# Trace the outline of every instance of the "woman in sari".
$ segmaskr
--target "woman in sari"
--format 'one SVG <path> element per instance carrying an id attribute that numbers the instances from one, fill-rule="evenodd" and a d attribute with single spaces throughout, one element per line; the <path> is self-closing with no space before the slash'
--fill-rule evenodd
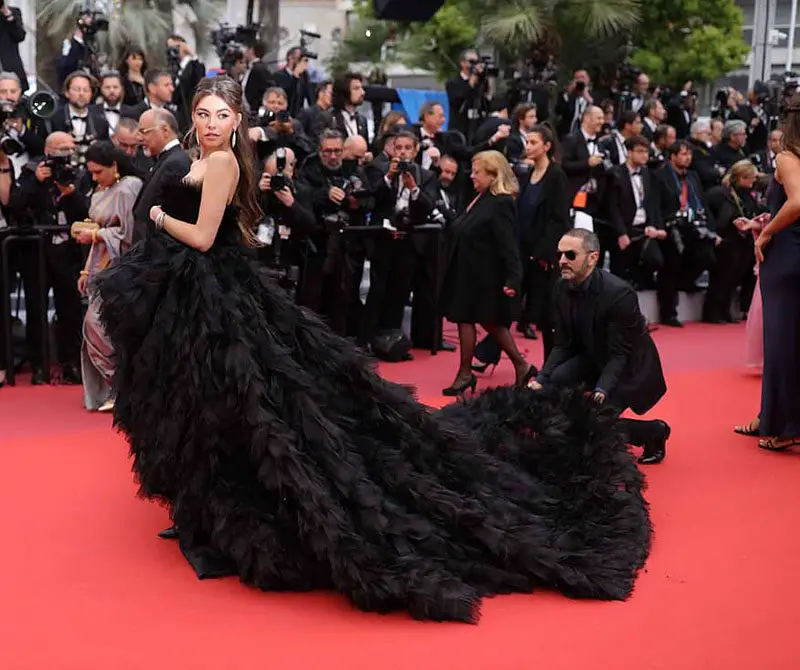
<path id="1" fill-rule="evenodd" d="M 91 281 L 96 274 L 115 262 L 130 248 L 133 230 L 133 206 L 143 183 L 135 176 L 126 156 L 108 141 L 93 144 L 86 152 L 87 167 L 97 185 L 91 197 L 88 216 L 99 228 L 77 232 L 76 239 L 79 243 L 91 245 L 86 262 L 78 281 L 78 291 L 88 297 L 88 309 L 84 320 L 81 363 L 84 393 L 84 404 L 87 410 L 105 412 L 112 411 L 114 404 L 111 388 L 113 372 L 112 347 L 99 320 L 99 297 L 92 287 Z"/>

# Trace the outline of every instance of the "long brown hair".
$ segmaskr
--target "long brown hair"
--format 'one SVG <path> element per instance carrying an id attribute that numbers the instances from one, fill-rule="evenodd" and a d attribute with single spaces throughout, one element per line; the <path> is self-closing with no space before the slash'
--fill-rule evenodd
<path id="1" fill-rule="evenodd" d="M 232 150 L 239 166 L 240 176 L 233 201 L 238 210 L 238 224 L 244 244 L 251 247 L 260 246 L 256 234 L 256 228 L 262 214 L 256 194 L 256 181 L 252 146 L 248 132 L 247 118 L 243 111 L 243 96 L 242 87 L 229 76 L 204 77 L 198 85 L 192 104 L 193 114 L 200 101 L 211 95 L 219 97 L 237 114 L 241 114 L 242 120 L 232 137 Z M 193 139 L 195 135 L 193 127 L 189 134 Z"/>
<path id="2" fill-rule="evenodd" d="M 785 115 L 782 122 L 781 127 L 783 131 L 783 149 L 792 153 L 796 156 L 800 158 L 800 93 L 796 92 L 784 98 L 784 105 Z"/>

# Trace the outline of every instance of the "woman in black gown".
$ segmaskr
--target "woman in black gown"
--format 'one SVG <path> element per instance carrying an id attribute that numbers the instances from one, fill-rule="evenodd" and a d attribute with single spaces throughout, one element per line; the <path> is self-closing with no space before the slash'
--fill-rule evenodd
<path id="1" fill-rule="evenodd" d="M 170 505 L 182 549 L 199 575 L 236 574 L 245 582 L 267 590 L 337 589 L 362 609 L 381 612 L 404 609 L 421 619 L 476 621 L 482 596 L 549 586 L 573 597 L 624 599 L 649 549 L 650 529 L 642 479 L 617 430 L 615 418 L 577 393 L 549 399 L 523 389 L 501 388 L 435 414 L 415 401 L 408 389 L 382 379 L 362 352 L 331 331 L 318 317 L 294 304 L 255 262 L 252 254 L 255 188 L 240 86 L 225 76 L 202 80 L 193 102 L 193 120 L 202 155 L 185 178 L 168 189 L 168 202 L 152 209 L 153 232 L 95 282 L 102 297 L 104 325 L 116 351 L 116 423 L 128 436 L 142 494 Z"/>
<path id="2" fill-rule="evenodd" d="M 773 219 L 762 229 L 755 246 L 756 257 L 759 263 L 759 280 L 763 306 L 763 337 L 764 359 L 762 382 L 761 410 L 758 423 L 760 435 L 759 446 L 770 451 L 782 451 L 800 443 L 800 94 L 795 94 L 786 101 L 786 115 L 783 126 L 784 150 L 778 156 L 775 177 L 767 199 Z"/>

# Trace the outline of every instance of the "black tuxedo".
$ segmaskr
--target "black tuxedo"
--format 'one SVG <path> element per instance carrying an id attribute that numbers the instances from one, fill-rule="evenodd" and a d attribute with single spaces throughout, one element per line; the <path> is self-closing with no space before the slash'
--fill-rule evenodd
<path id="1" fill-rule="evenodd" d="M 600 140 L 599 144 L 601 153 L 605 153 L 610 163 L 615 166 L 623 165 L 626 161 L 627 155 L 625 148 L 620 149 L 620 136 L 613 132 Z M 621 141 L 624 143 L 624 137 Z"/>
<path id="2" fill-rule="evenodd" d="M 617 239 L 626 234 L 630 239 L 630 245 L 623 251 L 618 243 L 610 247 L 612 273 L 631 281 L 640 281 L 644 283 L 652 280 L 653 274 L 660 271 L 663 266 L 663 258 L 658 241 L 644 237 L 644 230 L 648 225 L 662 230 L 663 224 L 661 217 L 659 186 L 652 173 L 647 167 L 641 168 L 640 174 L 642 189 L 641 193 L 635 192 L 630 170 L 626 164 L 615 167 L 610 174 L 607 193 L 607 207 L 609 223 Z M 638 198 L 642 198 L 646 219 L 643 224 L 635 225 Z"/>
<path id="3" fill-rule="evenodd" d="M 133 242 L 135 243 L 147 237 L 148 233 L 152 228 L 149 213 L 152 206 L 162 204 L 166 196 L 166 190 L 187 174 L 191 166 L 191 159 L 180 146 L 175 146 L 159 155 L 156 160 L 150 173 L 146 178 L 133 207 L 134 225 Z"/>
<path id="4" fill-rule="evenodd" d="M 584 100 L 581 94 L 574 91 L 569 94 L 564 93 L 559 96 L 554 110 L 559 119 L 556 128 L 559 137 L 564 138 L 573 133 L 573 124 L 577 124 L 577 128 L 576 133 L 580 128 L 581 120 L 580 115 L 576 115 L 576 108 L 579 98 L 585 101 L 582 104 L 584 111 L 589 105 L 588 101 Z"/>
<path id="5" fill-rule="evenodd" d="M 186 66 L 179 72 L 175 80 L 175 88 L 172 101 L 176 108 L 176 116 L 178 124 L 183 133 L 191 127 L 191 104 L 198 84 L 205 76 L 205 66 L 199 61 L 195 59 L 188 62 Z"/>
<path id="6" fill-rule="evenodd" d="M 90 105 L 87 109 L 86 134 L 91 136 L 95 140 L 109 140 L 109 125 L 102 110 L 94 105 Z M 68 105 L 65 104 L 58 107 L 49 122 L 52 131 L 61 131 L 73 135 L 73 124 L 70 109 Z"/>
<path id="7" fill-rule="evenodd" d="M 538 381 L 543 385 L 564 386 L 582 384 L 603 392 L 609 402 L 621 411 L 629 407 L 637 414 L 643 414 L 656 405 L 666 391 L 666 385 L 657 349 L 649 334 L 646 322 L 640 311 L 636 293 L 627 282 L 598 268 L 578 289 L 573 289 L 566 281 L 558 280 L 555 295 L 555 346 L 539 374 Z"/>
<path id="8" fill-rule="evenodd" d="M 335 108 L 333 108 L 319 115 L 315 133 L 318 137 L 323 129 L 327 128 L 336 130 L 343 134 L 346 139 L 349 136 L 342 111 Z M 366 119 L 359 113 L 357 113 L 356 120 L 358 135 L 364 138 L 368 146 L 370 145 L 368 126 Z"/>
<path id="9" fill-rule="evenodd" d="M 675 128 L 676 136 L 679 140 L 689 138 L 691 127 L 693 121 L 692 112 L 686 109 L 683 103 L 683 97 L 678 96 L 677 100 L 667 106 L 667 123 Z"/>
<path id="10" fill-rule="evenodd" d="M 361 327 L 361 341 L 368 345 L 381 331 L 399 330 L 402 324 L 404 312 L 415 276 L 416 261 L 426 262 L 429 238 L 409 232 L 396 238 L 390 233 L 376 234 L 370 260 L 370 286 L 364 309 Z M 385 219 L 394 224 L 398 223 L 395 211 L 399 193 L 401 189 L 401 177 L 397 174 L 389 184 L 382 173 L 374 166 L 368 166 L 367 171 L 368 180 L 375 195 L 375 205 L 372 216 L 373 225 L 382 226 Z M 412 171 L 419 190 L 418 195 L 409 194 L 408 215 L 412 227 L 428 223 L 436 203 L 438 179 L 434 173 L 414 164 Z M 434 292 L 430 282 L 422 282 L 424 292 Z M 432 323 L 432 316 L 429 311 L 425 319 L 428 326 Z"/>
<path id="11" fill-rule="evenodd" d="M 26 35 L 21 13 L 21 10 L 15 7 L 9 7 L 11 14 L 10 20 L 0 15 L 0 60 L 3 70 L 14 72 L 19 77 L 23 94 L 28 89 L 29 85 L 19 51 L 19 44 L 25 39 Z"/>
<path id="12" fill-rule="evenodd" d="M 605 166 L 601 163 L 593 168 L 589 166 L 590 153 L 588 143 L 581 130 L 565 137 L 562 144 L 562 166 L 568 178 L 570 201 L 574 198 L 575 194 L 588 182 L 593 179 L 596 183 L 596 192 L 588 195 L 587 200 L 586 212 L 592 216 L 600 216 L 604 196 L 606 177 Z M 597 141 L 599 150 L 599 137 Z"/>
<path id="13" fill-rule="evenodd" d="M 263 97 L 267 89 L 275 85 L 274 78 L 267 65 L 263 60 L 256 60 L 251 66 L 244 87 L 244 95 L 251 113 L 256 113 L 261 106 L 263 101 Z"/>
<path id="14" fill-rule="evenodd" d="M 717 160 L 711 149 L 703 143 L 690 138 L 689 142 L 692 146 L 692 160 L 691 167 L 693 171 L 697 173 L 704 191 L 707 191 L 720 184 L 721 176 Z"/>

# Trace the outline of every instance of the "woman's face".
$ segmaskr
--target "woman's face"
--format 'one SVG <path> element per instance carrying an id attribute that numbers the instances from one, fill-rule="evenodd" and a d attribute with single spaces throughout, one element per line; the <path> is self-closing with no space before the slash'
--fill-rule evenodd
<path id="1" fill-rule="evenodd" d="M 224 150 L 230 147 L 232 134 L 241 122 L 241 114 L 236 114 L 224 100 L 216 95 L 207 95 L 198 102 L 193 113 L 193 122 L 197 133 L 198 141 L 203 150 L 207 152 L 218 150 Z"/>
<path id="2" fill-rule="evenodd" d="M 132 53 L 127 56 L 126 60 L 129 70 L 136 72 L 140 72 L 144 62 L 143 55 L 136 53 Z"/>
<path id="3" fill-rule="evenodd" d="M 474 188 L 478 193 L 482 193 L 490 189 L 491 186 L 494 179 L 493 175 L 487 172 L 483 163 L 477 161 L 472 164 L 471 178 Z"/>
<path id="4" fill-rule="evenodd" d="M 529 133 L 527 136 L 526 153 L 526 157 L 531 160 L 536 161 L 545 156 L 550 148 L 550 143 L 545 143 L 540 133 Z"/>
<path id="5" fill-rule="evenodd" d="M 100 188 L 108 188 L 116 182 L 117 166 L 115 163 L 107 167 L 95 162 L 89 161 L 87 163 L 87 168 L 91 174 L 94 181 Z"/>

